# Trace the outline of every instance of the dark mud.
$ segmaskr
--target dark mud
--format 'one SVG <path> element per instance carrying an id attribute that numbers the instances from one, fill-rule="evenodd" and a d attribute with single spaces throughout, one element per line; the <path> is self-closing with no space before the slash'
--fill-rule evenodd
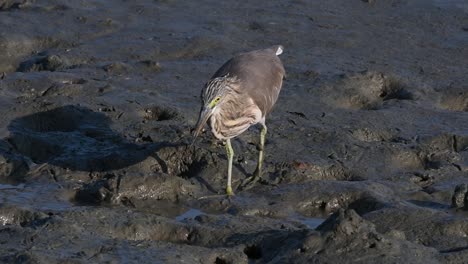
<path id="1" fill-rule="evenodd" d="M 364 1 L 359 0 L 223 2 L 215 1 L 0 1 L 0 245 L 0 262 L 9 263 L 414 263 L 465 263 L 468 256 L 468 76 L 468 6 L 465 1 L 414 0 Z M 199 108 L 199 95 L 204 83 L 223 62 L 235 53 L 274 45 L 283 44 L 286 51 L 281 56 L 287 72 L 287 78 L 275 109 L 269 117 L 264 180 L 248 191 L 237 190 L 233 198 L 224 197 L 226 158 L 223 147 L 207 131 L 193 147 L 188 145 Z M 252 128 L 233 142 L 235 153 L 233 184 L 235 188 L 254 171 L 257 154 L 258 128 Z"/>

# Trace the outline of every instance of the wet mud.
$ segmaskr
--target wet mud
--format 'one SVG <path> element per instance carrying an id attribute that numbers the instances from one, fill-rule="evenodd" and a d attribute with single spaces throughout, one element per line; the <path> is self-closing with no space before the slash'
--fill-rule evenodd
<path id="1" fill-rule="evenodd" d="M 66 1 L 0 0 L 0 245 L 0 263 L 417 263 L 465 263 L 468 256 L 468 70 L 468 4 L 464 1 L 415 0 L 365 1 L 360 0 L 223 2 L 215 1 Z M 236 188 L 255 170 L 260 128 L 254 127 L 234 140 L 233 197 L 224 197 L 227 163 L 224 148 L 207 129 L 193 146 L 189 144 L 199 109 L 201 88 L 219 66 L 236 53 L 270 46 L 280 43 L 286 48 L 281 57 L 286 69 L 287 77 L 275 109 L 268 118 L 263 180 L 247 191 Z"/>

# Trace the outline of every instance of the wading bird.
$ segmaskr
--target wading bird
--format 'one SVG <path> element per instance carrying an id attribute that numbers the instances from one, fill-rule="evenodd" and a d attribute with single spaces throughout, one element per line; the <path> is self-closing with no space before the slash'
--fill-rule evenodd
<path id="1" fill-rule="evenodd" d="M 261 178 L 264 152 L 264 146 L 267 129 L 265 122 L 266 115 L 271 112 L 281 89 L 285 71 L 279 56 L 283 51 L 283 47 L 279 45 L 265 49 L 242 53 L 232 58 L 219 68 L 205 86 L 201 93 L 202 104 L 197 124 L 193 136 L 194 141 L 208 120 L 213 134 L 217 138 L 225 141 L 226 150 L 228 159 L 228 174 L 226 191 L 227 195 L 233 195 L 231 184 L 232 166 L 234 153 L 231 144 L 231 139 L 246 131 L 249 127 L 258 123 L 262 125 L 260 136 L 258 163 L 254 174 L 242 183 L 242 187 L 250 186 Z"/>

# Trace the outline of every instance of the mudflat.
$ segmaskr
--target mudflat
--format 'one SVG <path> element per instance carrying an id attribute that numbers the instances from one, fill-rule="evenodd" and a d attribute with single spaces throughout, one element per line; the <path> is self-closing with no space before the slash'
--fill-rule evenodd
<path id="1" fill-rule="evenodd" d="M 106 1 L 0 0 L 0 187 L 0 262 L 9 263 L 437 263 L 465 263 L 468 258 L 468 90 L 468 2 L 461 0 L 434 0 L 224 1 L 182 1 L 170 0 Z M 254 127 L 234 140 L 233 197 L 224 197 L 227 163 L 224 148 L 207 129 L 193 147 L 189 145 L 200 107 L 200 93 L 204 84 L 225 61 L 237 53 L 269 47 L 277 44 L 286 47 L 281 57 L 287 73 L 279 99 L 272 113 L 267 118 L 268 131 L 266 144 L 263 180 L 247 191 L 236 190 L 237 186 L 255 170 L 259 129 Z"/>

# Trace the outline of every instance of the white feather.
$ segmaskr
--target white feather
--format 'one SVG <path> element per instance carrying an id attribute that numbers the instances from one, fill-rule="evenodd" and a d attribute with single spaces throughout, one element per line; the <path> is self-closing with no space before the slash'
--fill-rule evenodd
<path id="1" fill-rule="evenodd" d="M 283 47 L 281 46 L 279 46 L 276 52 L 276 55 L 279 55 L 283 53 Z"/>

